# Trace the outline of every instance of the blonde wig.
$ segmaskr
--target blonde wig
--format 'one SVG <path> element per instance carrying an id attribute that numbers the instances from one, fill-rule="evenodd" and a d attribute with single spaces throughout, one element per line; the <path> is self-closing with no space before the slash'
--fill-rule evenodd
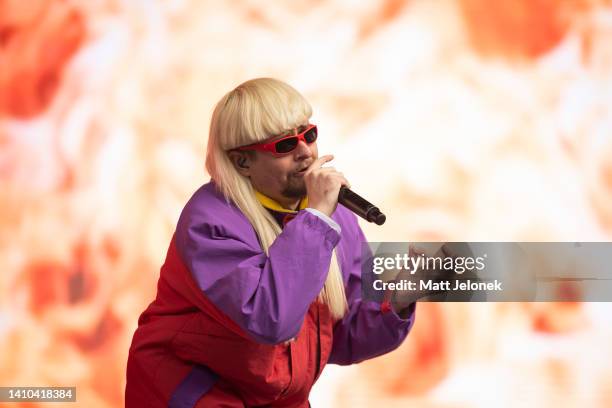
<path id="1" fill-rule="evenodd" d="M 263 250 L 268 254 L 268 249 L 282 230 L 270 213 L 261 205 L 248 178 L 242 175 L 236 170 L 227 153 L 231 149 L 260 141 L 307 123 L 312 114 L 311 106 L 302 95 L 286 83 L 270 78 L 258 78 L 243 83 L 225 95 L 216 105 L 211 120 L 206 159 L 207 170 L 227 200 L 233 202 L 249 220 L 256 232 Z M 333 317 L 339 320 L 346 312 L 348 307 L 344 287 L 335 249 L 334 248 L 326 281 L 318 299 L 328 306 Z"/>

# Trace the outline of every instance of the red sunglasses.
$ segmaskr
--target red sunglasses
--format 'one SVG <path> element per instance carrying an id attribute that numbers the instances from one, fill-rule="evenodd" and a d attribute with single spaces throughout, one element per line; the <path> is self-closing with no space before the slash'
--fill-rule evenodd
<path id="1" fill-rule="evenodd" d="M 317 140 L 318 133 L 316 125 L 309 124 L 301 133 L 294 135 L 290 135 L 274 141 L 265 143 L 258 143 L 236 148 L 235 150 L 256 150 L 269 152 L 275 155 L 283 155 L 292 152 L 298 145 L 300 140 L 309 145 Z"/>

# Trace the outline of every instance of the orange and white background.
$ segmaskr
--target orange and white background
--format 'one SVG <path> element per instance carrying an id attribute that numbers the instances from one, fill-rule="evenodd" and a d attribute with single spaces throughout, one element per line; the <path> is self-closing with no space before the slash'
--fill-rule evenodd
<path id="1" fill-rule="evenodd" d="M 609 241 L 612 237 L 612 0 L 380 0 L 293 1 L 215 0 L 0 0 L 0 386 L 77 386 L 77 407 L 122 407 L 127 353 L 139 314 L 154 297 L 159 270 L 181 208 L 196 188 L 209 179 L 203 167 L 210 115 L 215 102 L 240 81 L 270 75 L 289 82 L 310 100 L 320 132 L 319 152 L 336 154 L 335 165 L 347 175 L 355 189 L 379 205 L 389 219 L 383 227 L 362 225 L 370 241 Z M 612 397 L 612 306 L 605 303 L 419 303 L 414 331 L 396 352 L 352 367 L 328 367 L 312 391 L 314 407 L 611 407 Z"/>

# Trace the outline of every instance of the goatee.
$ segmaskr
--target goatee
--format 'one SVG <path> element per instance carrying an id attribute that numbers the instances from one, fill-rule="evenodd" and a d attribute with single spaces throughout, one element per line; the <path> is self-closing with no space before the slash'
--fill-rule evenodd
<path id="1" fill-rule="evenodd" d="M 302 180 L 296 180 L 296 182 L 289 181 L 285 188 L 281 192 L 282 195 L 288 198 L 297 199 L 307 196 L 307 192 L 305 184 Z"/>

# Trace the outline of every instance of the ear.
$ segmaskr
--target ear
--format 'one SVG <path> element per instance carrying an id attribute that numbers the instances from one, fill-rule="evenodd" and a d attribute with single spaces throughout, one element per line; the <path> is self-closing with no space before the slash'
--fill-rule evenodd
<path id="1" fill-rule="evenodd" d="M 228 153 L 229 157 L 237 171 L 242 175 L 249 178 L 250 174 L 251 158 L 248 152 L 240 151 L 230 151 Z"/>

